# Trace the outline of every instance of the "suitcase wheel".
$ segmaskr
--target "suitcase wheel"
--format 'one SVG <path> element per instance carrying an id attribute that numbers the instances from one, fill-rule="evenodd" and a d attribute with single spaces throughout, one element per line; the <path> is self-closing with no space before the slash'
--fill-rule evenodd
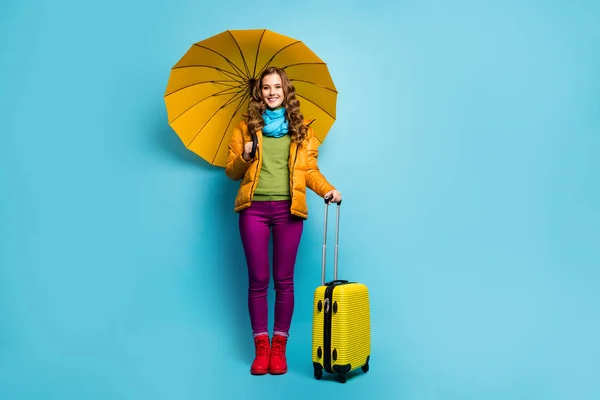
<path id="1" fill-rule="evenodd" d="M 366 364 L 361 367 L 362 371 L 365 373 L 369 371 L 369 363 L 367 362 Z"/>
<path id="2" fill-rule="evenodd" d="M 314 366 L 314 375 L 317 380 L 319 380 L 321 379 L 323 374 L 322 372 L 322 368 L 319 364 L 315 363 Z"/>
<path id="3" fill-rule="evenodd" d="M 364 373 L 367 373 L 369 370 L 369 366 L 370 356 L 368 356 L 366 360 L 366 362 L 361 368 Z"/>

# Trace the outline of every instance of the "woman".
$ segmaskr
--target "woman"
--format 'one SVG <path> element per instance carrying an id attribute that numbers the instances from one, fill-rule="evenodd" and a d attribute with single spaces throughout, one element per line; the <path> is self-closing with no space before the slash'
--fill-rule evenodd
<path id="1" fill-rule="evenodd" d="M 229 178 L 242 181 L 235 200 L 234 210 L 239 213 L 239 227 L 248 269 L 249 284 L 248 305 L 255 346 L 255 358 L 251 366 L 251 373 L 256 375 L 287 373 L 287 365 L 285 352 L 294 306 L 294 269 L 304 221 L 308 216 L 306 197 L 306 187 L 323 197 L 331 197 L 331 202 L 341 202 L 341 194 L 322 175 L 317 164 L 318 142 L 308 121 L 304 121 L 294 87 L 284 71 L 275 67 L 270 67 L 262 73 L 253 88 L 246 118 L 237 125 L 230 141 L 226 173 Z M 271 231 L 273 235 L 273 275 L 276 294 L 272 343 L 269 343 L 267 290 L 270 278 L 270 270 L 268 249 Z M 251 158 L 254 136 L 257 140 L 255 156 Z"/>

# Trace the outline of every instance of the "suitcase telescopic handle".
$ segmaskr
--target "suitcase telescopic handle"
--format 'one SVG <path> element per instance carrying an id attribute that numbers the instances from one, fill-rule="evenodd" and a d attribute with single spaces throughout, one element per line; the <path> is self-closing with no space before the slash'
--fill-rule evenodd
<path id="1" fill-rule="evenodd" d="M 325 205 L 324 212 L 324 231 L 323 235 L 322 258 L 322 263 L 321 286 L 325 285 L 326 267 L 326 256 L 327 236 L 329 205 L 332 197 L 328 196 L 324 198 Z M 334 281 L 337 281 L 338 271 L 338 254 L 339 232 L 340 211 L 341 205 L 341 201 L 337 203 L 336 224 L 335 242 L 334 249 Z"/>

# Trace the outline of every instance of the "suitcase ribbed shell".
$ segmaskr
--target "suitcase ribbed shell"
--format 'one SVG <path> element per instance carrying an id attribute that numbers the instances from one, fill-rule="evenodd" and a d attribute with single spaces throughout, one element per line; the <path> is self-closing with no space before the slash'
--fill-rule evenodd
<path id="1" fill-rule="evenodd" d="M 336 286 L 333 291 L 332 304 L 328 305 L 332 313 L 331 332 L 331 365 L 335 372 L 336 366 L 351 371 L 363 366 L 367 363 L 371 351 L 370 312 L 370 304 L 368 288 L 364 284 L 358 283 L 349 283 Z M 325 335 L 325 294 L 326 286 L 319 286 L 314 292 L 313 317 L 313 337 L 312 356 L 313 362 L 318 363 L 324 367 L 325 351 L 324 339 Z"/>

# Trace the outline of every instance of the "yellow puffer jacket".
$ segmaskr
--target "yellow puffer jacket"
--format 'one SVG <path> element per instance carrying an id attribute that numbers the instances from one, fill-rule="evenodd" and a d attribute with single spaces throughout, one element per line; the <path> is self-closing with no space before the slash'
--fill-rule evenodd
<path id="1" fill-rule="evenodd" d="M 313 129 L 309 125 L 306 139 L 299 145 L 292 142 L 290 148 L 290 155 L 288 163 L 290 172 L 290 188 L 291 202 L 290 213 L 304 219 L 308 219 L 308 209 L 306 199 L 306 191 L 307 187 L 323 198 L 328 191 L 336 189 L 326 179 L 320 171 L 317 163 L 319 142 L 314 135 Z M 244 149 L 244 143 L 252 141 L 246 122 L 242 120 L 234 130 L 229 146 L 228 158 L 225 170 L 227 176 L 233 180 L 242 180 L 235 201 L 234 211 L 238 212 L 250 206 L 252 201 L 259 177 L 262 163 L 262 132 L 258 130 L 257 135 L 259 145 L 254 160 L 245 161 L 242 156 Z M 304 121 L 305 125 L 310 121 Z"/>

